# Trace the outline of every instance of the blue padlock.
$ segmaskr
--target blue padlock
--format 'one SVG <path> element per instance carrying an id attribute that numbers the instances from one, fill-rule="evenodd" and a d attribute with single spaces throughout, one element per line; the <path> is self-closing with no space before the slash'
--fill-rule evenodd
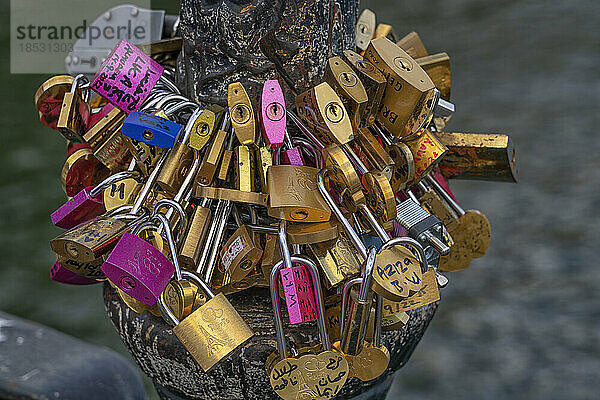
<path id="1" fill-rule="evenodd" d="M 183 126 L 164 118 L 148 113 L 136 111 L 132 111 L 127 117 L 123 123 L 121 133 L 135 140 L 144 142 L 151 145 L 163 148 L 172 148 L 183 127 Z"/>

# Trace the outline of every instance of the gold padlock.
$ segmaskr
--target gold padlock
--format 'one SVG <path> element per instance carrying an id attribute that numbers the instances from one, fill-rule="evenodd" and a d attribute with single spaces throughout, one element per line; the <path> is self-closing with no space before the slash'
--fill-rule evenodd
<path id="1" fill-rule="evenodd" d="M 245 277 L 257 266 L 262 256 L 262 249 L 256 245 L 246 225 L 241 225 L 225 244 L 221 250 L 220 254 L 221 260 L 221 266 L 225 274 L 229 275 L 231 282 L 242 280 Z"/>
<path id="2" fill-rule="evenodd" d="M 316 181 L 319 170 L 315 168 L 305 166 L 289 165 L 275 165 L 268 168 L 269 204 L 268 215 L 272 217 L 294 222 L 322 222 L 330 220 L 331 211 L 318 191 Z"/>
<path id="3" fill-rule="evenodd" d="M 189 145 L 190 147 L 199 151 L 202 150 L 209 141 L 214 133 L 222 123 L 224 116 L 224 108 L 218 105 L 214 104 L 202 111 L 196 120 L 193 124 L 189 138 Z"/>
<path id="4" fill-rule="evenodd" d="M 518 183 L 518 170 L 516 162 L 516 151 L 509 135 L 501 134 L 453 133 L 437 132 L 436 136 L 442 144 L 448 148 L 448 152 L 440 163 L 440 169 L 443 175 L 447 178 L 483 180 L 511 182 Z"/>
<path id="5" fill-rule="evenodd" d="M 127 137 L 126 143 L 138 166 L 143 175 L 147 176 L 151 174 L 161 157 L 168 149 L 150 145 L 142 141 L 138 141 Z M 152 114 L 168 119 L 166 115 L 161 109 Z"/>
<path id="6" fill-rule="evenodd" d="M 335 56 L 328 60 L 326 66 L 323 80 L 329 84 L 339 96 L 347 111 L 353 129 L 355 130 L 367 123 L 367 115 L 366 110 L 369 104 L 369 99 L 365 89 L 361 81 L 351 67 L 339 57 Z"/>
<path id="7" fill-rule="evenodd" d="M 330 144 L 335 143 L 342 145 L 347 143 L 353 139 L 352 126 L 347 112 L 340 98 L 328 83 L 324 82 L 295 97 L 298 115 L 307 125 L 308 129 L 326 146 Z"/>
<path id="8" fill-rule="evenodd" d="M 69 75 L 58 75 L 50 78 L 41 85 L 36 92 L 34 98 L 34 103 L 37 110 L 39 112 L 40 120 L 43 124 L 55 130 L 56 126 L 61 109 L 63 100 L 65 93 L 70 91 L 74 78 Z"/>
<path id="9" fill-rule="evenodd" d="M 164 318 L 174 326 L 173 332 L 206 373 L 222 360 L 248 341 L 253 335 L 252 331 L 223 294 L 215 295 L 205 283 L 193 273 L 183 270 L 180 275 L 196 284 L 205 293 L 209 300 L 190 315 L 180 322 L 165 305 L 164 292 L 159 298 L 158 305 Z"/>
<path id="10" fill-rule="evenodd" d="M 410 183 L 415 175 L 415 167 L 413 154 L 408 146 L 401 142 L 397 142 L 387 146 L 386 150 L 394 162 L 394 168 L 390 182 L 392 189 L 395 193 L 407 187 L 408 183 Z"/>
<path id="11" fill-rule="evenodd" d="M 159 187 L 166 192 L 173 195 L 178 191 L 190 171 L 190 169 L 194 159 L 194 150 L 188 146 L 180 142 L 176 142 L 175 144 L 168 154 L 163 166 L 159 172 L 156 182 Z"/>
<path id="12" fill-rule="evenodd" d="M 420 66 L 403 50 L 386 38 L 382 37 L 371 41 L 365 53 L 365 59 L 369 61 L 384 74 L 387 80 L 387 86 L 378 113 L 377 118 L 390 133 L 399 138 L 414 135 L 424 127 L 431 119 L 439 94 L 430 78 Z"/>
<path id="13" fill-rule="evenodd" d="M 338 235 L 338 224 L 332 220 L 319 223 L 288 223 L 286 229 L 289 243 L 293 245 L 302 245 L 323 242 L 335 239 Z"/>
<path id="14" fill-rule="evenodd" d="M 236 147 L 235 152 L 235 183 L 238 190 L 248 192 L 254 192 L 254 184 L 255 174 L 253 150 L 249 146 L 241 145 Z"/>
<path id="15" fill-rule="evenodd" d="M 106 279 L 106 277 L 102 271 L 101 268 L 105 260 L 105 256 L 99 256 L 96 260 L 89 262 L 80 262 L 76 260 L 69 258 L 62 257 L 57 255 L 57 261 L 60 265 L 69 270 L 81 276 L 93 279 L 100 280 Z"/>
<path id="16" fill-rule="evenodd" d="M 202 249 L 212 218 L 212 214 L 210 208 L 202 205 L 197 205 L 194 210 L 192 216 L 189 221 L 186 233 L 181 244 L 179 254 L 179 260 L 183 268 L 191 271 L 195 271 L 203 248 Z"/>
<path id="17" fill-rule="evenodd" d="M 393 175 L 395 165 L 394 161 L 375 137 L 368 128 L 362 128 L 357 131 L 357 141 L 361 149 L 373 167 L 384 175 L 387 179 L 391 179 Z"/>
<path id="18" fill-rule="evenodd" d="M 388 24 L 381 23 L 377 25 L 373 37 L 373 39 L 384 37 L 388 39 L 393 42 L 395 42 L 398 40 L 392 26 Z"/>
<path id="19" fill-rule="evenodd" d="M 229 112 L 234 131 L 239 141 L 242 145 L 250 145 L 255 143 L 256 133 L 256 124 L 254 112 L 249 96 L 243 86 L 239 81 L 228 85 L 228 100 Z"/>
<path id="20" fill-rule="evenodd" d="M 199 170 L 196 177 L 196 185 L 208 186 L 212 183 L 224 150 L 225 148 L 225 144 L 228 134 L 226 130 L 230 121 L 228 113 L 226 113 L 220 130 L 215 134 L 213 140 L 209 146 L 205 153 Z"/>
<path id="21" fill-rule="evenodd" d="M 358 206 L 365 203 L 365 198 L 362 189 L 362 184 L 356 172 L 349 159 L 340 146 L 332 145 L 322 149 L 323 156 L 325 163 L 330 169 L 329 176 L 330 182 L 334 191 L 340 198 L 342 205 L 351 212 L 355 212 Z"/>
<path id="22" fill-rule="evenodd" d="M 423 283 L 420 290 L 407 298 L 398 302 L 383 298 L 383 318 L 391 317 L 420 307 L 440 300 L 439 289 L 434 270 L 431 268 L 423 274 Z"/>
<path id="23" fill-rule="evenodd" d="M 261 187 L 263 193 L 268 193 L 267 174 L 268 168 L 273 165 L 273 160 L 271 152 L 264 146 L 260 146 L 257 152 L 257 156 L 258 158 L 257 163 L 259 170 L 259 172 Z"/>
<path id="24" fill-rule="evenodd" d="M 395 43 L 414 59 L 420 58 L 428 56 L 428 53 L 425 47 L 418 34 L 414 30 Z"/>
<path id="25" fill-rule="evenodd" d="M 78 142 L 84 142 L 84 134 L 87 127 L 88 121 L 91 111 L 87 102 L 85 101 L 83 91 L 81 87 L 84 82 L 88 82 L 87 78 L 83 75 L 78 75 L 73 82 L 70 91 L 64 94 L 61 108 L 57 123 L 56 128 L 67 140 Z"/>
<path id="26" fill-rule="evenodd" d="M 206 186 L 196 185 L 194 191 L 194 198 L 205 198 L 225 200 L 242 203 L 259 205 L 265 207 L 267 207 L 269 196 L 263 193 L 251 192 L 247 192 L 234 189 L 212 187 Z"/>
<path id="27" fill-rule="evenodd" d="M 370 41 L 373 37 L 376 27 L 376 16 L 374 12 L 369 9 L 364 9 L 360 15 L 357 21 L 355 33 L 355 39 L 357 47 L 360 51 L 364 51 L 367 47 Z"/>
<path id="28" fill-rule="evenodd" d="M 425 128 L 419 136 L 413 137 L 402 141 L 410 150 L 412 154 L 414 162 L 415 172 L 413 179 L 406 185 L 409 187 L 415 182 L 419 181 L 433 169 L 443 158 L 446 154 L 448 150 L 438 139 L 435 135 Z"/>
<path id="29" fill-rule="evenodd" d="M 134 178 L 127 178 L 113 183 L 103 191 L 103 200 L 106 211 L 109 211 L 127 204 L 132 204 L 143 186 Z"/>
<path id="30" fill-rule="evenodd" d="M 358 76 L 364 87 L 368 98 L 368 103 L 364 110 L 366 125 L 372 125 L 375 121 L 376 115 L 382 100 L 387 80 L 384 75 L 369 62 L 365 60 L 362 56 L 350 50 L 345 50 L 342 55 L 343 58 Z"/>
<path id="31" fill-rule="evenodd" d="M 361 261 L 355 249 L 350 242 L 345 233 L 340 232 L 337 238 L 327 242 L 311 244 L 308 247 L 320 266 L 324 273 L 325 283 L 328 288 L 334 287 L 360 274 L 361 266 Z"/>
<path id="32" fill-rule="evenodd" d="M 63 233 L 50 241 L 51 246 L 53 250 L 59 257 L 76 261 L 80 263 L 88 263 L 97 260 L 99 257 L 112 249 L 120 237 L 128 230 L 131 225 L 119 219 L 104 216 L 100 216 L 90 221 Z"/>
<path id="33" fill-rule="evenodd" d="M 429 75 L 437 89 L 440 90 L 440 97 L 445 100 L 450 101 L 451 81 L 451 77 L 450 60 L 448 54 L 443 52 L 415 59 L 417 62 L 425 71 Z"/>
<path id="34" fill-rule="evenodd" d="M 219 168 L 217 175 L 217 179 L 224 181 L 226 180 L 229 174 L 232 161 L 234 154 L 232 150 L 234 136 L 233 132 L 230 132 L 229 135 L 227 146 L 223 151 Z"/>

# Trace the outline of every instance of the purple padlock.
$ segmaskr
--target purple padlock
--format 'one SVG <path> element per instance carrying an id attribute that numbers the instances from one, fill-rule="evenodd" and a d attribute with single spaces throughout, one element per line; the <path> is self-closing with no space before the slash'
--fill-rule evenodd
<path id="1" fill-rule="evenodd" d="M 164 71 L 163 67 L 126 39 L 122 39 L 100 67 L 91 84 L 92 89 L 104 97 L 111 103 L 126 113 L 137 110 L 147 98 Z"/>
<path id="2" fill-rule="evenodd" d="M 70 229 L 80 224 L 88 221 L 102 214 L 106 211 L 103 201 L 103 190 L 116 182 L 126 178 L 138 176 L 137 172 L 122 171 L 109 177 L 94 187 L 86 187 L 69 200 L 62 206 L 51 214 L 51 220 L 54 225 L 66 229 Z"/>
<path id="3" fill-rule="evenodd" d="M 180 274 L 176 257 L 174 257 L 175 265 L 156 248 L 136 235 L 144 229 L 154 229 L 158 228 L 151 222 L 145 222 L 137 227 L 132 233 L 125 233 L 121 238 L 101 268 L 108 279 L 127 294 L 145 304 L 150 306 L 154 305 L 176 271 Z M 175 250 L 174 243 L 168 221 L 161 215 L 157 215 L 164 229 L 172 255 Z"/>
<path id="4" fill-rule="evenodd" d="M 101 283 L 101 281 L 82 276 L 71 271 L 60 264 L 59 262 L 55 262 L 50 271 L 50 279 L 57 282 L 66 284 L 77 285 L 89 285 L 94 284 Z"/>

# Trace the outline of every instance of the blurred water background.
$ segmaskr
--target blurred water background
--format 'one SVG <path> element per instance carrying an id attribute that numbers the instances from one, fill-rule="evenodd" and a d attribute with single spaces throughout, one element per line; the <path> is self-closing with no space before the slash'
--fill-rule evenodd
<path id="1" fill-rule="evenodd" d="M 452 59 L 452 98 L 457 110 L 447 129 L 453 131 L 510 134 L 516 146 L 521 182 L 517 185 L 505 183 L 453 181 L 451 185 L 464 208 L 484 211 L 492 225 L 492 241 L 485 258 L 474 260 L 469 270 L 448 274 L 451 283 L 442 291 L 442 303 L 429 329 L 407 366 L 400 370 L 388 398 L 417 399 L 585 399 L 598 398 L 596 384 L 600 374 L 600 270 L 596 265 L 600 199 L 598 162 L 600 143 L 592 134 L 600 124 L 600 27 L 600 2 L 591 0 L 483 1 L 479 0 L 387 1 L 362 1 L 362 6 L 375 10 L 379 22 L 391 23 L 400 37 L 415 29 L 431 54 L 445 50 Z M 0 58 L 0 124 L 3 133 L 0 148 L 0 309 L 42 323 L 88 341 L 127 353 L 105 315 L 100 286 L 78 288 L 49 282 L 48 271 L 54 260 L 48 241 L 60 232 L 50 224 L 48 214 L 66 200 L 60 188 L 60 170 L 65 158 L 64 140 L 40 124 L 33 106 L 33 94 L 46 75 L 9 75 L 8 42 L 9 1 L 1 1 L 2 26 L 0 40 L 5 57 Z M 178 3 L 154 0 L 153 7 L 176 12 Z"/>

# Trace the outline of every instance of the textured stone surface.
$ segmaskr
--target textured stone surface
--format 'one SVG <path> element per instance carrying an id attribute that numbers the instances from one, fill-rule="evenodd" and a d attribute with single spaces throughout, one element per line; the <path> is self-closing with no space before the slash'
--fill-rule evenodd
<path id="1" fill-rule="evenodd" d="M 256 288 L 228 296 L 229 300 L 256 334 L 252 339 L 208 373 L 204 373 L 174 335 L 170 327 L 161 319 L 149 313 L 138 314 L 129 309 L 121 300 L 116 292 L 108 283 L 104 285 L 105 304 L 110 318 L 125 344 L 142 370 L 158 384 L 167 390 L 158 390 L 164 396 L 169 392 L 183 398 L 206 399 L 254 399 L 277 398 L 269 383 L 264 364 L 267 358 L 275 349 L 275 332 L 270 299 L 268 290 Z M 384 333 L 383 341 L 391 355 L 390 364 L 386 373 L 376 380 L 364 383 L 353 378 L 346 383 L 338 398 L 351 399 L 377 385 L 389 385 L 390 376 L 406 363 L 422 336 L 437 308 L 437 303 L 411 311 L 409 323 L 402 329 Z M 292 327 L 286 324 L 284 328 L 288 339 L 298 343 L 307 343 L 317 339 L 317 330 L 309 324 Z M 372 398 L 381 397 L 375 391 Z M 288 320 L 284 313 L 284 321 Z"/>

